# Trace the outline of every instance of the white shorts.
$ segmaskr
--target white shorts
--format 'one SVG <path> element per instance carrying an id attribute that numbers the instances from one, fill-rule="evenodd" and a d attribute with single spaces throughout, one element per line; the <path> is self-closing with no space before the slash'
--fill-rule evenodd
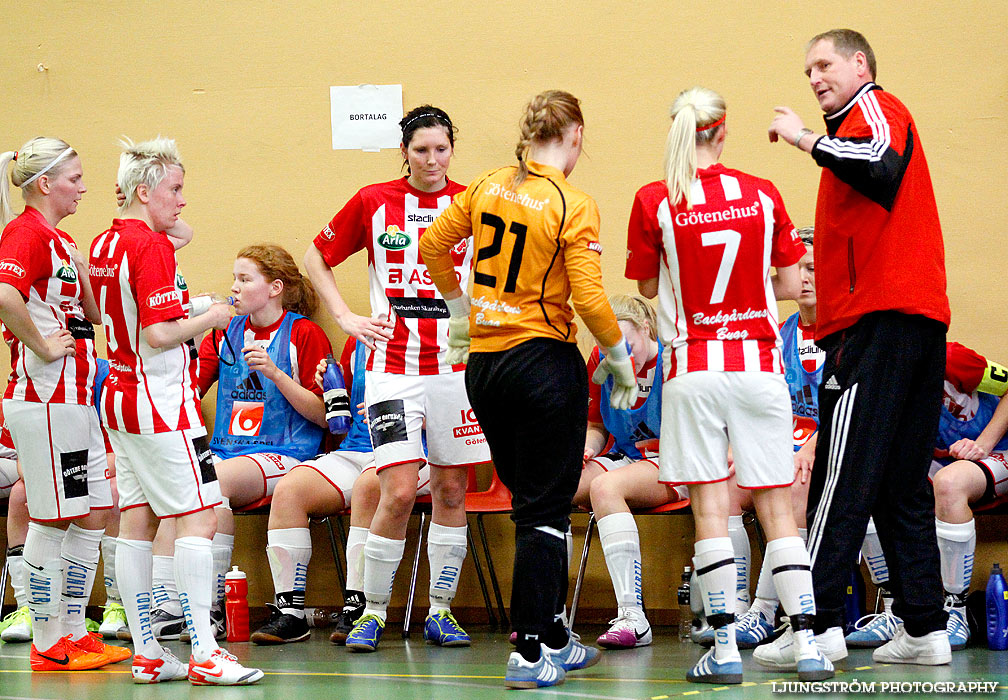
<path id="1" fill-rule="evenodd" d="M 643 458 L 639 460 L 632 458 L 617 450 L 614 450 L 603 455 L 599 455 L 587 461 L 597 465 L 607 472 L 616 470 L 637 462 L 644 462 L 650 464 L 657 470 L 659 469 L 659 454 L 649 450 L 643 450 Z M 689 497 L 688 489 L 684 484 L 672 487 L 681 500 Z"/>
<path id="2" fill-rule="evenodd" d="M 260 472 L 263 484 L 263 494 L 258 498 L 263 498 L 273 494 L 277 481 L 295 467 L 301 463 L 298 459 L 290 456 L 273 453 L 255 453 L 257 454 L 242 455 L 225 460 L 213 453 L 213 461 L 215 465 L 231 459 L 249 459 L 257 466 Z"/>
<path id="3" fill-rule="evenodd" d="M 7 498 L 9 495 L 13 486 L 20 477 L 17 470 L 17 459 L 5 458 L 0 458 L 0 498 Z"/>
<path id="4" fill-rule="evenodd" d="M 750 489 L 789 486 L 794 480 L 792 413 L 787 385 L 782 375 L 760 372 L 695 371 L 669 379 L 663 385 L 663 409 L 659 453 L 659 481 L 674 484 L 710 483 L 728 479 L 727 450 L 730 442 L 733 451 L 736 479 L 740 487 Z"/>
<path id="5" fill-rule="evenodd" d="M 114 430 L 107 431 L 115 453 L 120 510 L 149 505 L 158 518 L 182 516 L 219 505 L 223 502 L 204 426 L 188 430 L 140 435 Z"/>
<path id="6" fill-rule="evenodd" d="M 471 466 L 489 461 L 490 453 L 481 429 L 471 408 L 466 392 L 463 372 L 435 375 L 413 376 L 397 375 L 368 371 L 366 376 L 365 395 L 372 441 L 377 469 L 413 461 L 428 461 L 432 466 L 449 467 Z M 426 431 L 427 454 L 424 453 L 422 438 Z"/>
<path id="7" fill-rule="evenodd" d="M 981 504 L 1008 494 L 1008 451 L 993 451 L 986 457 L 980 460 L 971 460 L 983 470 L 988 483 Z M 958 460 L 954 458 L 944 458 L 940 460 L 933 460 L 929 472 L 929 478 L 933 480 L 935 474 L 944 467 Z"/>
<path id="8" fill-rule="evenodd" d="M 416 492 L 416 497 L 431 495 L 430 476 L 430 466 L 425 463 L 418 471 L 417 487 Z M 371 466 L 367 466 L 363 471 L 375 468 L 373 464 Z"/>
<path id="9" fill-rule="evenodd" d="M 306 467 L 315 470 L 341 494 L 345 507 L 350 507 L 353 487 L 357 479 L 364 470 L 374 467 L 374 456 L 372 452 L 341 451 L 337 450 L 320 456 L 314 459 L 299 463 L 297 467 Z"/>
<path id="10" fill-rule="evenodd" d="M 24 473 L 29 513 L 32 519 L 41 522 L 65 520 L 85 516 L 93 509 L 107 509 L 113 506 L 105 447 L 96 412 L 93 407 L 74 404 L 46 404 L 8 399 L 3 401 L 4 415 Z"/>

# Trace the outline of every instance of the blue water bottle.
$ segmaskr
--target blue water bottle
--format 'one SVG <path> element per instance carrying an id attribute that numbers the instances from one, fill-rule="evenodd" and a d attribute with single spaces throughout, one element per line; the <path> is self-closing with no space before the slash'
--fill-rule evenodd
<path id="1" fill-rule="evenodd" d="M 350 411 L 349 398 L 340 366 L 335 360 L 331 353 L 326 357 L 326 368 L 323 375 L 323 396 L 326 414 L 326 418 L 330 432 L 335 435 L 344 435 L 348 433 L 352 420 Z"/>
<path id="2" fill-rule="evenodd" d="M 992 650 L 1003 650 L 1008 649 L 1008 586 L 998 563 L 994 563 L 986 588 L 986 610 L 988 647 Z"/>

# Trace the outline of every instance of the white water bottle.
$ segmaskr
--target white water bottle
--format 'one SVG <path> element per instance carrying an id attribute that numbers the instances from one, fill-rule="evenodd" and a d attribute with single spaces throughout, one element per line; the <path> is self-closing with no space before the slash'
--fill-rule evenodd
<path id="1" fill-rule="evenodd" d="M 189 317 L 193 317 L 201 315 L 207 312 L 213 303 L 226 303 L 233 306 L 235 302 L 234 297 L 230 296 L 225 299 L 213 294 L 208 294 L 191 297 L 188 304 L 182 306 L 188 313 Z"/>

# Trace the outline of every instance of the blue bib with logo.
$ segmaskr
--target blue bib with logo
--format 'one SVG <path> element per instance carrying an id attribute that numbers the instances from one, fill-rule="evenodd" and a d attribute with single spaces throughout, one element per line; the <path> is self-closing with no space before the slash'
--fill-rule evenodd
<path id="1" fill-rule="evenodd" d="M 610 397 L 614 382 L 613 377 L 609 376 L 601 388 L 601 397 L 600 410 L 603 420 L 603 424 L 614 440 L 613 449 L 618 450 L 632 459 L 639 460 L 644 457 L 636 446 L 637 442 L 659 438 L 660 433 L 661 411 L 661 398 L 663 377 L 662 354 L 662 346 L 660 341 L 653 383 L 647 399 L 643 405 L 635 409 L 619 411 L 611 407 Z M 605 356 L 600 353 L 600 359 Z"/>
<path id="2" fill-rule="evenodd" d="M 244 337 L 247 315 L 233 318 L 226 333 L 237 354 L 233 365 L 219 364 L 217 402 L 213 437 L 210 444 L 212 451 L 223 459 L 244 455 L 269 452 L 304 460 L 315 456 L 319 451 L 323 435 L 323 428 L 306 419 L 293 408 L 274 383 L 257 372 L 250 371 L 240 350 L 245 346 Z M 300 379 L 292 375 L 290 352 L 291 329 L 294 321 L 304 317 L 287 311 L 266 352 L 279 369 L 299 383 Z"/>
<path id="3" fill-rule="evenodd" d="M 941 408 L 938 432 L 936 443 L 939 449 L 947 449 L 954 443 L 963 438 L 975 440 L 989 423 L 1001 398 L 985 392 L 976 392 L 978 399 L 977 412 L 971 420 L 965 421 L 956 418 L 943 404 Z M 1004 435 L 993 449 L 997 451 L 1008 451 L 1008 435 Z"/>
<path id="4" fill-rule="evenodd" d="M 796 439 L 794 447 L 796 452 L 812 433 L 811 424 L 803 431 L 803 439 L 798 440 L 799 424 L 814 421 L 816 431 L 819 424 L 818 391 L 822 378 L 822 365 L 816 372 L 808 372 L 802 364 L 797 340 L 799 320 L 799 315 L 796 313 L 787 319 L 781 329 L 783 345 L 782 350 L 782 358 L 785 368 L 785 377 L 791 397 L 792 409 Z"/>
<path id="5" fill-rule="evenodd" d="M 350 396 L 350 408 L 352 419 L 351 427 L 339 447 L 339 451 L 371 452 L 373 450 L 369 431 L 363 416 L 359 414 L 357 406 L 364 402 L 366 364 L 368 348 L 361 343 L 357 343 L 354 353 L 354 363 L 352 373 L 352 384 Z"/>

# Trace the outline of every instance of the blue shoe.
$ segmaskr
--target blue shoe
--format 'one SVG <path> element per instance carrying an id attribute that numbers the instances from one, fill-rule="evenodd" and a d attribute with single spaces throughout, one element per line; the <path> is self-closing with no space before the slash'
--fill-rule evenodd
<path id="1" fill-rule="evenodd" d="M 518 689 L 526 689 L 553 686 L 563 683 L 565 679 L 565 673 L 564 669 L 555 664 L 546 652 L 546 647 L 542 645 L 542 652 L 538 661 L 534 663 L 528 662 L 517 652 L 512 652 L 509 657 L 504 683 L 506 687 Z"/>
<path id="2" fill-rule="evenodd" d="M 361 617 L 357 622 L 346 638 L 346 646 L 349 650 L 364 652 L 372 652 L 376 650 L 385 626 L 385 621 L 373 614 L 368 614 Z"/>
<path id="3" fill-rule="evenodd" d="M 705 653 L 691 670 L 687 672 L 687 680 L 696 683 L 725 684 L 742 684 L 742 663 L 740 657 L 733 660 L 718 661 L 714 656 L 714 649 L 710 649 Z"/>
<path id="4" fill-rule="evenodd" d="M 445 647 L 454 647 L 469 646 L 471 642 L 470 636 L 463 630 L 450 611 L 442 610 L 432 615 L 428 615 L 425 621 L 423 633 L 424 639 L 433 644 Z"/>
<path id="5" fill-rule="evenodd" d="M 897 627 L 902 621 L 887 611 L 865 616 L 859 619 L 855 625 L 855 630 L 845 637 L 846 646 L 853 648 L 877 648 L 890 641 L 895 634 Z"/>
<path id="6" fill-rule="evenodd" d="M 556 650 L 543 645 L 543 652 L 550 657 L 551 661 L 565 671 L 580 670 L 595 665 L 601 659 L 601 653 L 599 649 L 586 646 L 572 635 L 568 642 L 562 649 Z"/>
<path id="7" fill-rule="evenodd" d="M 946 628 L 950 646 L 953 651 L 964 649 L 968 644 L 970 637 L 970 632 L 966 617 L 966 611 L 965 607 L 950 607 L 948 610 L 948 620 Z"/>
<path id="8" fill-rule="evenodd" d="M 833 665 L 817 648 L 815 657 L 799 659 L 797 662 L 797 672 L 800 681 L 821 681 L 834 677 L 835 673 Z"/>
<path id="9" fill-rule="evenodd" d="M 739 649 L 753 649 L 769 639 L 774 632 L 773 624 L 765 619 L 761 613 L 754 611 L 749 611 L 736 619 L 736 641 Z"/>

